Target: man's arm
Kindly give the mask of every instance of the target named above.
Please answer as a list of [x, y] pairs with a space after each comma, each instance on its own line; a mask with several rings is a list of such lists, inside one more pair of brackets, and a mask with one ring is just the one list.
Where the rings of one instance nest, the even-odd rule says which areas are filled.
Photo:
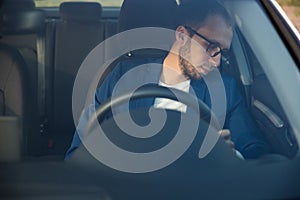
[[250, 114], [247, 110], [243, 101], [242, 97], [237, 89], [235, 81], [233, 79], [229, 81], [229, 86], [227, 92], [227, 101], [228, 110], [225, 123], [225, 128], [229, 129], [231, 133], [231, 139], [234, 143], [237, 150], [247, 159], [252, 159], [257, 158], [269, 152], [270, 152], [270, 147], [267, 143], [263, 135], [257, 126], [254, 120]]

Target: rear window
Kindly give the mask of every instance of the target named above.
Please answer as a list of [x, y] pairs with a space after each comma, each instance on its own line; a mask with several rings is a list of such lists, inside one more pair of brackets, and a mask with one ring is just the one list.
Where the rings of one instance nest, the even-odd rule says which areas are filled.
[[104, 7], [120, 7], [123, 1], [124, 0], [35, 0], [36, 7], [59, 7], [60, 3], [65, 2], [98, 2]]

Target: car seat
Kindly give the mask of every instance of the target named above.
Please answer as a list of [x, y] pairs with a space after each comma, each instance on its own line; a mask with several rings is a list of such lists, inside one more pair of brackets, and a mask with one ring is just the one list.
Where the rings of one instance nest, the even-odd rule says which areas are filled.
[[[118, 32], [121, 33], [133, 29], [137, 28], [150, 27], [163, 28], [168, 29], [175, 30], [177, 26], [176, 21], [176, 15], [178, 4], [177, 6], [176, 0], [142, 0], [144, 1], [136, 0], [124, 0], [120, 10], [118, 25]], [[98, 85], [102, 85], [101, 84], [107, 75], [118, 63], [131, 59], [158, 58], [163, 56], [167, 53], [160, 49], [143, 49], [131, 50], [130, 47], [132, 46], [131, 41], [125, 41], [123, 40], [119, 42], [122, 43], [122, 47], [126, 46], [129, 48], [128, 52], [111, 62], [110, 66], [106, 70], [100, 80]], [[170, 39], [165, 41], [165, 44], [160, 44], [168, 49], [171, 47], [170, 45], [175, 38], [175, 34], [171, 34], [169, 38]], [[108, 59], [112, 56], [107, 56]]]
[[[14, 104], [13, 108], [18, 108], [15, 106], [23, 102], [23, 104], [17, 112], [13, 110], [13, 113], [23, 116], [23, 126], [24, 154], [29, 155], [36, 151], [36, 148], [40, 145], [40, 140], [38, 114], [38, 100], [39, 96], [38, 89], [40, 79], [39, 74], [41, 71], [38, 56], [41, 53], [37, 46], [37, 37], [43, 32], [45, 16], [43, 11], [35, 9], [33, 1], [25, 0], [26, 1], [14, 0], [10, 1], [5, 1], [2, 9], [1, 18], [3, 19], [1, 29], [3, 38], [1, 39], [2, 47], [6, 53], [10, 50], [10, 54], [14, 55], [13, 59], [17, 60], [17, 62], [13, 62], [16, 66], [11, 69], [18, 71], [18, 78], [16, 78], [14, 85], [17, 93], [13, 95], [19, 95], [20, 97], [15, 96], [13, 99]], [[28, 88], [25, 90], [22, 89], [18, 90], [18, 84], [21, 84], [20, 88]], [[4, 65], [8, 64], [5, 60], [1, 60]], [[21, 82], [17, 79], [27, 79]], [[23, 111], [21, 115], [20, 109]], [[5, 104], [10, 103], [11, 100]], [[1, 70], [5, 70], [3, 67]], [[7, 75], [1, 74], [1, 75], [5, 76]]]

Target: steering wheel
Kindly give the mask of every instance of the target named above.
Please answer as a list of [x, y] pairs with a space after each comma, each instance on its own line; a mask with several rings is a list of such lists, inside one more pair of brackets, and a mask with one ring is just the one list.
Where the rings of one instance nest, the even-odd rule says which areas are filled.
[[180, 102], [185, 104], [190, 107], [199, 114], [201, 118], [218, 130], [220, 130], [220, 126], [218, 121], [215, 115], [207, 105], [201, 100], [196, 97], [189, 94], [180, 90], [173, 88], [171, 89], [154, 84], [148, 84], [141, 87], [132, 93], [127, 93], [119, 96], [115, 98], [112, 98], [103, 103], [96, 111], [95, 115], [92, 116], [89, 121], [86, 130], [88, 134], [91, 129], [92, 125], [96, 122], [96, 120], [102, 121], [107, 113], [112, 107], [120, 105], [131, 100], [139, 99], [143, 98], [154, 97], [165, 98], [177, 101], [180, 99]]
[[[132, 93], [127, 93], [110, 99], [102, 104], [89, 119], [86, 127], [85, 138], [82, 140], [84, 144], [81, 149], [73, 159], [78, 160], [85, 158], [88, 150], [90, 155], [100, 161], [99, 169], [109, 171], [113, 168], [123, 172], [140, 173], [152, 171], [163, 168], [173, 163], [183, 155], [183, 160], [192, 158], [193, 162], [198, 162], [199, 158], [202, 158], [214, 148], [209, 158], [209, 162], [214, 162], [215, 158], [222, 158], [217, 160], [222, 162], [225, 159], [224, 152], [228, 152], [228, 156], [232, 157], [232, 151], [225, 142], [218, 140], [218, 135], [216, 131], [221, 130], [218, 121], [214, 114], [207, 105], [196, 97], [182, 91], [159, 86], [154, 84], [149, 84], [139, 88]], [[127, 103], [131, 100], [153, 97], [165, 98], [181, 102], [196, 111], [183, 113], [167, 110], [166, 121], [161, 123], [164, 126], [152, 135], [148, 130], [152, 131], [152, 124], [156, 127], [156, 123], [150, 123], [147, 127], [141, 126], [136, 126], [142, 130], [142, 132], [129, 132], [115, 122], [129, 116], [127, 112], [121, 112], [113, 117], [103, 120], [112, 107], [117, 106], [123, 103]], [[129, 114], [135, 117], [137, 124], [147, 122], [147, 109], [137, 109]], [[215, 144], [206, 142], [207, 135], [211, 140], [211, 136], [216, 139]], [[120, 162], [119, 159], [129, 158], [130, 162]], [[158, 162], [154, 161], [159, 157], [165, 158]], [[95, 126], [100, 120], [101, 126]], [[152, 163], [149, 166], [144, 163]], [[158, 113], [162, 112], [158, 108]], [[194, 119], [199, 116], [198, 120]], [[102, 166], [103, 164], [110, 167]], [[160, 123], [157, 127], [160, 128]], [[201, 151], [203, 146], [204, 151]], [[136, 130], [135, 128], [130, 130]], [[157, 118], [152, 119], [157, 120]]]

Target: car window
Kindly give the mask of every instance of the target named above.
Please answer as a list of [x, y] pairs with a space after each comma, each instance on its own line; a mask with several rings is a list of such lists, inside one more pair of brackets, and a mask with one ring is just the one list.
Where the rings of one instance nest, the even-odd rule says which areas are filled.
[[299, 31], [300, 29], [300, 1], [298, 0], [277, 0], [277, 1], [281, 6], [286, 13], [287, 15]]
[[124, 0], [35, 0], [35, 3], [37, 7], [59, 7], [59, 5], [63, 2], [94, 2], [98, 2], [104, 7], [120, 7], [123, 1]]

